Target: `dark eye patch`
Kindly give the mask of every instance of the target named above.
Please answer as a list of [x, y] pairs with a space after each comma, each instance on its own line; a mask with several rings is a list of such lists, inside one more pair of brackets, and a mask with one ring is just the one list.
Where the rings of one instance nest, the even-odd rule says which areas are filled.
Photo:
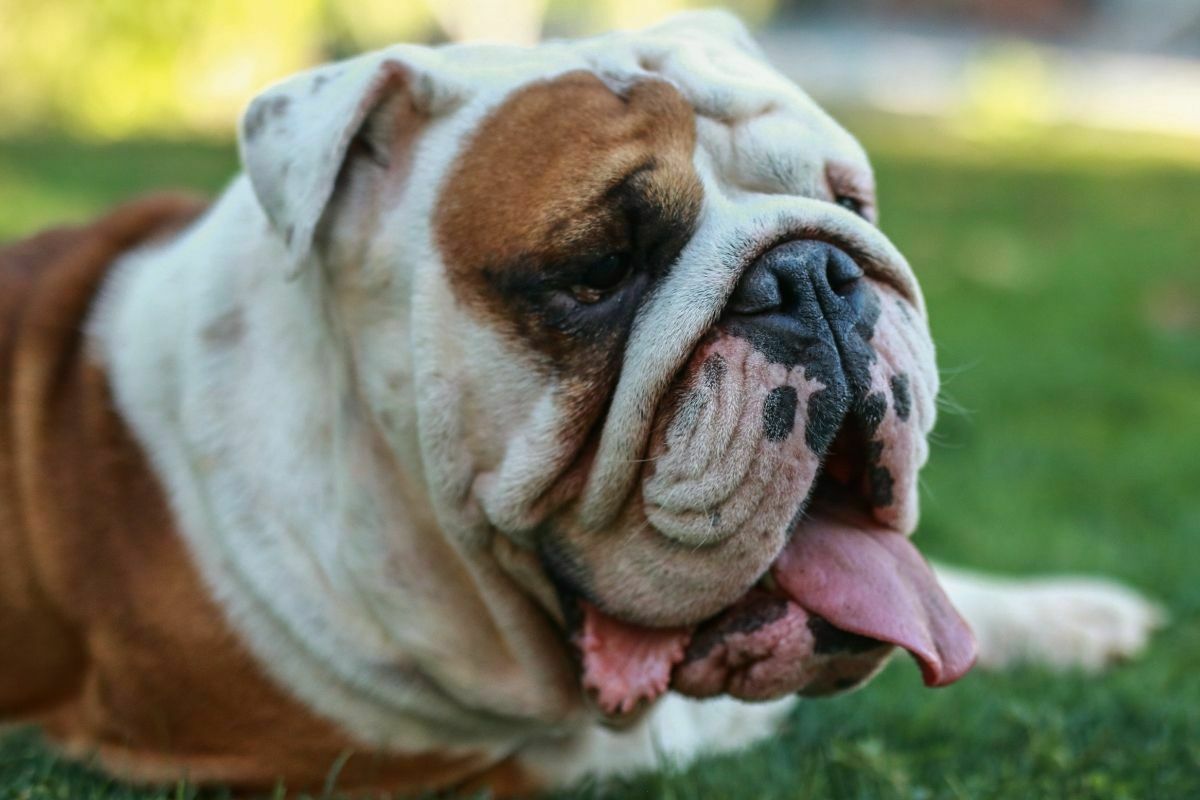
[[626, 252], [611, 252], [584, 263], [578, 282], [571, 287], [571, 292], [579, 302], [588, 303], [599, 302], [621, 287], [631, 275], [632, 267], [630, 255]]
[[[686, 242], [703, 198], [703, 188], [692, 163], [695, 134], [695, 112], [672, 85], [656, 80], [644, 80], [618, 95], [591, 73], [577, 71], [518, 91], [487, 117], [471, 137], [443, 189], [436, 215], [438, 242], [456, 299], [507, 337], [545, 357], [545, 366], [553, 371], [612, 375], [622, 355], [621, 344], [643, 299]], [[535, 180], [524, 165], [537, 165]]]
[[654, 159], [649, 159], [629, 172], [612, 186], [596, 204], [595, 214], [608, 219], [606, 240], [613, 248], [605, 252], [593, 244], [590, 252], [570, 258], [553, 271], [562, 274], [568, 293], [579, 303], [593, 305], [619, 295], [631, 284], [643, 285], [663, 276], [693, 232], [697, 213], [694, 204], [683, 202], [672, 196], [670, 186], [664, 187]]

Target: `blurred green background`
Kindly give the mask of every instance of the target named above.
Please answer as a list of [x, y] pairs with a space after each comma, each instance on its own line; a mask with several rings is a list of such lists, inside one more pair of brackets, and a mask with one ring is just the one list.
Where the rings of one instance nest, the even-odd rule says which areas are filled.
[[[1142, 658], [1098, 676], [1024, 669], [1001, 675], [977, 672], [948, 690], [926, 691], [908, 661], [898, 662], [864, 692], [804, 705], [781, 736], [743, 755], [561, 796], [671, 798], [1200, 798], [1200, 304], [1200, 96], [1189, 94], [1200, 30], [1186, 4], [1143, 5], [1139, 15], [1120, 2], [1035, 0], [1007, 3], [905, 0], [787, 4], [764, 0], [740, 8], [779, 65], [817, 93], [873, 153], [880, 187], [883, 226], [916, 267], [926, 292], [945, 381], [943, 407], [923, 485], [922, 547], [936, 558], [993, 571], [1026, 574], [1078, 572], [1117, 576], [1164, 602], [1173, 619]], [[513, 40], [642, 24], [680, 5], [671, 1], [501, 4], [503, 13], [467, 1], [428, 5], [380, 0], [139, 1], [0, 0], [0, 242], [58, 220], [77, 220], [141, 191], [174, 185], [216, 192], [236, 170], [232, 122], [254, 90], [299, 67], [399, 39], [437, 41], [489, 33]], [[0, 738], [0, 799], [195, 797], [187, 784], [139, 792], [56, 759], [31, 731]]]

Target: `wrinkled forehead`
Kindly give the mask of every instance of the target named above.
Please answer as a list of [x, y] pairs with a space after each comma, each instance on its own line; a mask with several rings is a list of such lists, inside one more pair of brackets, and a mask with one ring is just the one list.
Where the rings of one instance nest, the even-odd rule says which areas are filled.
[[[691, 15], [648, 30], [614, 33], [576, 41], [551, 41], [532, 48], [468, 45], [455, 46], [443, 51], [447, 61], [477, 92], [472, 116], [478, 121], [533, 85], [553, 82], [569, 72], [589, 72], [617, 97], [627, 97], [635, 86], [650, 81], [665, 82], [675, 91], [694, 117], [696, 168], [708, 190], [734, 195], [745, 192], [827, 196], [831, 174], [852, 186], [854, 195], [871, 195], [873, 187], [868, 161], [858, 142], [793, 83], [769, 66], [741, 24], [720, 14]], [[566, 97], [562, 104], [544, 110], [547, 115], [580, 113]], [[461, 131], [469, 139], [470, 128]]]
[[796, 85], [771, 68], [740, 25], [732, 30], [672, 29], [623, 34], [583, 42], [578, 46], [593, 69], [618, 92], [631, 83], [656, 78], [670, 82], [694, 111], [696, 118], [698, 161], [708, 180], [737, 189], [810, 195], [820, 189], [812, 183], [822, 177], [827, 164], [836, 164], [843, 172], [860, 171], [869, 180], [868, 162], [859, 144]]

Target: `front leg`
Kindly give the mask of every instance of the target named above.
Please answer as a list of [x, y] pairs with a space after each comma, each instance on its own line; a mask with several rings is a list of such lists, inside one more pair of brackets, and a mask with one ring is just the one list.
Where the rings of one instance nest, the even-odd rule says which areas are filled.
[[602, 778], [660, 769], [667, 766], [684, 767], [700, 756], [740, 750], [775, 733], [796, 701], [795, 697], [760, 703], [746, 703], [726, 696], [698, 702], [672, 693], [662, 698], [640, 721], [627, 729], [615, 730], [596, 724], [558, 739], [547, 740], [530, 746], [520, 754], [520, 765], [548, 788], [568, 786], [587, 776]]
[[935, 570], [944, 588], [977, 636], [979, 648], [978, 664], [985, 668], [1000, 668], [1019, 663], [1041, 664], [1061, 669], [1080, 668], [1093, 672], [1111, 663], [1132, 657], [1144, 649], [1152, 632], [1164, 623], [1166, 616], [1161, 608], [1133, 590], [1110, 580], [1069, 576], [1029, 579], [1003, 579], [939, 565]]

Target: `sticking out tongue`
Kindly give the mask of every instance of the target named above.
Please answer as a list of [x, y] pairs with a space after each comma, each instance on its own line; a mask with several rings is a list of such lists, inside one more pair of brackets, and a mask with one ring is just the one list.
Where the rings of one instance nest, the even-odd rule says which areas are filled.
[[903, 647], [917, 659], [927, 686], [945, 686], [961, 678], [973, 665], [976, 655], [975, 638], [937, 582], [933, 572], [908, 537], [842, 511], [836, 513], [818, 512], [805, 522], [773, 566], [774, 577], [785, 593], [806, 611], [822, 617], [839, 629]]
[[[840, 509], [814, 512], [804, 520], [772, 569], [775, 582], [792, 602], [789, 613], [822, 617], [835, 628], [902, 647], [916, 657], [927, 686], [944, 686], [964, 676], [975, 660], [974, 637], [937, 582], [930, 567], [906, 536], [886, 529], [859, 513]], [[667, 690], [673, 669], [684, 659], [692, 629], [650, 629], [615, 620], [588, 603], [583, 603], [583, 624], [577, 641], [582, 653], [584, 687], [607, 715], [627, 714], [643, 700], [652, 701]], [[813, 639], [793, 639], [785, 646], [774, 647], [779, 627], [767, 626], [759, 632], [740, 628], [736, 648], [739, 653], [753, 652], [762, 675], [780, 670], [761, 670], [764, 659], [794, 660], [812, 658]], [[785, 690], [798, 691], [806, 687], [798, 685]], [[731, 664], [720, 668], [732, 670], [739, 668]]]

